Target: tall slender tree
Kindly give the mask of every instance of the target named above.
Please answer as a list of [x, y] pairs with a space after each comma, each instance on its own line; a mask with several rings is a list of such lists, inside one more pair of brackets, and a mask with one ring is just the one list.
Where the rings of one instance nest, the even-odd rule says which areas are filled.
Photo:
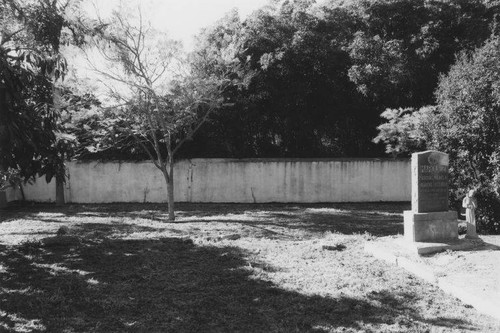
[[230, 86], [241, 84], [238, 76], [234, 76], [241, 64], [234, 56], [227, 59], [227, 68], [209, 72], [201, 69], [202, 61], [190, 62], [183, 60], [179, 44], [171, 40], [145, 23], [139, 10], [135, 25], [131, 17], [115, 11], [110, 24], [96, 43], [108, 65], [103, 69], [94, 63], [93, 68], [101, 75], [102, 81], [109, 89], [109, 94], [122, 106], [115, 109], [110, 135], [117, 131], [131, 135], [137, 144], [149, 157], [152, 162], [162, 173], [166, 182], [169, 220], [174, 220], [174, 167], [176, 154], [182, 145], [193, 136], [208, 119], [213, 110], [224, 105], [223, 92]]

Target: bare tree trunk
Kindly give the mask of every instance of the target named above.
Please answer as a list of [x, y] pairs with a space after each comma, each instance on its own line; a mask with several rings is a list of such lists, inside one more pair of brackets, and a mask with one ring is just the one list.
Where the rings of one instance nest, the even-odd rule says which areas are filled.
[[21, 191], [22, 200], [23, 202], [27, 200], [26, 199], [22, 183], [19, 184], [20, 193]]
[[170, 221], [174, 221], [175, 219], [174, 206], [174, 173], [173, 175], [174, 170], [173, 166], [173, 162], [170, 158], [169, 164], [170, 172], [169, 183], [167, 184], [168, 200], [169, 219]]
[[166, 182], [167, 188], [168, 213], [169, 217], [168, 218], [169, 221], [174, 221], [175, 219], [174, 204], [174, 192], [173, 171], [173, 165], [168, 165], [170, 173], [166, 171], [166, 167], [165, 165], [165, 170], [162, 170]]
[[59, 177], [55, 177], [56, 181], [56, 204], [57, 206], [61, 206], [65, 204], [64, 187], [64, 182], [59, 179]]
[[[62, 165], [56, 167], [56, 173], [55, 177], [56, 183], [56, 205], [61, 206], [65, 204], [64, 192], [65, 174], [65, 170], [64, 161], [61, 161]], [[52, 96], [53, 106], [57, 114], [60, 114], [60, 109], [61, 109], [59, 100], [60, 96], [60, 90], [56, 87], [54, 81], [52, 84], [53, 94]], [[62, 170], [62, 175], [58, 173]]]

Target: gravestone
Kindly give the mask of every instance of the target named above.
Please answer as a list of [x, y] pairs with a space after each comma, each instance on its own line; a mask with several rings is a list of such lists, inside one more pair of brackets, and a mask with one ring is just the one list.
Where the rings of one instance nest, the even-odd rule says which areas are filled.
[[456, 211], [448, 211], [448, 179], [449, 175], [448, 170], [449, 161], [448, 154], [436, 151], [426, 151], [412, 154], [411, 167], [411, 177], [412, 207], [411, 211], [404, 211], [404, 231], [405, 239], [412, 242], [431, 242], [452, 241], [458, 239], [458, 223]]

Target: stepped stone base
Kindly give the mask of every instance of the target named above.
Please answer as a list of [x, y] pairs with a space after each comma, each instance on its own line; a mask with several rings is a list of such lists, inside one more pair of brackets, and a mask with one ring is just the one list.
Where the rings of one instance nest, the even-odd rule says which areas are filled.
[[428, 242], [453, 241], [458, 239], [458, 219], [456, 211], [433, 212], [425, 213], [416, 213], [412, 211], [404, 211], [404, 236], [406, 241], [415, 242]]

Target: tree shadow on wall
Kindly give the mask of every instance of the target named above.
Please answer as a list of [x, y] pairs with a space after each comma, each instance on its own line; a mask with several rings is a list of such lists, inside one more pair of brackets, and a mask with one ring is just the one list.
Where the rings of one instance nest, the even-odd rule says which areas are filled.
[[[72, 247], [44, 247], [37, 243], [27, 243], [18, 247], [0, 248], [0, 263], [1, 299], [0, 324], [7, 332], [146, 332], [325, 332], [343, 329], [354, 332], [368, 328], [373, 329], [382, 325], [409, 325], [414, 328], [430, 324], [412, 308], [411, 296], [384, 294], [366, 300], [348, 297], [330, 298], [306, 295], [282, 289], [272, 283], [260, 280], [253, 276], [244, 252], [239, 248], [199, 246], [188, 240], [165, 238], [157, 240], [115, 240], [100, 238], [90, 239]], [[431, 325], [468, 329], [472, 328], [464, 320], [444, 319]]]

